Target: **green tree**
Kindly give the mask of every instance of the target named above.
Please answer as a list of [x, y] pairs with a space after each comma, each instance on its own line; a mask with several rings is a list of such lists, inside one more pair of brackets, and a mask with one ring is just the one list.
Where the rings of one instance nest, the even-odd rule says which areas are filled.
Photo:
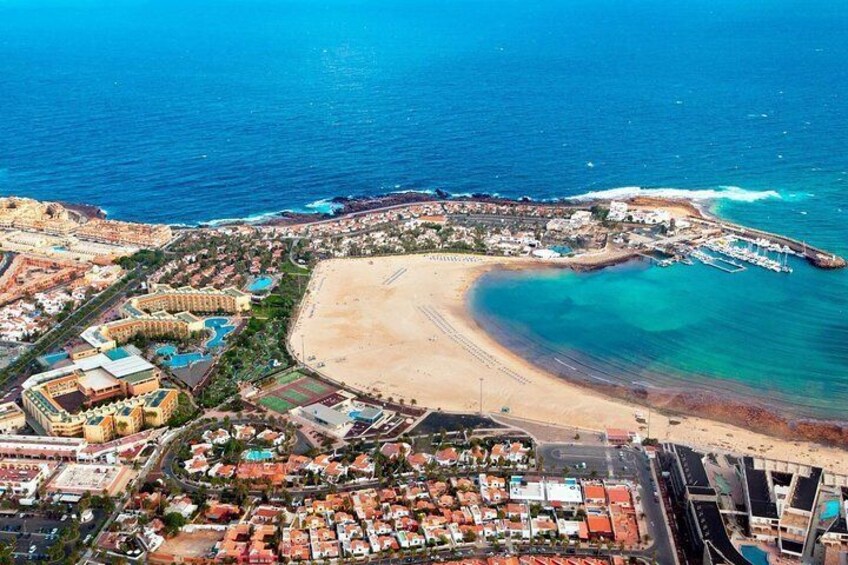
[[163, 522], [165, 526], [165, 531], [167, 535], [172, 536], [179, 532], [182, 527], [186, 525], [186, 519], [182, 514], [175, 512], [169, 512], [163, 518]]

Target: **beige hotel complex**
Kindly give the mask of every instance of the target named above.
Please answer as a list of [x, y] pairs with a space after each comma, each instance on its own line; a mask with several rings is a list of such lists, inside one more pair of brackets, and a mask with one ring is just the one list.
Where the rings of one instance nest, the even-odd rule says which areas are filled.
[[222, 313], [235, 314], [250, 310], [250, 295], [232, 287], [221, 290], [210, 288], [197, 289], [190, 287], [173, 288], [166, 285], [154, 285], [147, 295], [130, 298], [122, 307], [123, 319], [88, 328], [80, 335], [91, 347], [100, 352], [109, 350], [137, 335], [152, 336], [168, 335], [183, 338], [204, 329], [203, 320], [193, 313]]
[[250, 295], [233, 288], [219, 290], [212, 288], [195, 289], [190, 287], [176, 288], [165, 285], [156, 285], [145, 295], [129, 298], [122, 307], [123, 319], [88, 328], [80, 336], [91, 346], [71, 354], [71, 364], [34, 375], [23, 384], [23, 406], [30, 416], [48, 435], [70, 437], [82, 436], [90, 443], [105, 443], [118, 436], [126, 436], [139, 432], [144, 426], [155, 427], [165, 425], [177, 407], [178, 390], [160, 388], [161, 371], [148, 361], [117, 346], [136, 335], [185, 337], [204, 329], [204, 321], [191, 312], [236, 314], [250, 309]]
[[57, 202], [41, 202], [30, 198], [4, 197], [0, 199], [0, 229], [33, 232], [62, 237], [73, 236], [82, 239], [113, 245], [144, 247], [160, 247], [168, 243], [173, 237], [172, 229], [168, 225], [135, 223], [95, 218], [89, 218], [84, 214], [71, 210]]
[[160, 388], [160, 370], [138, 355], [127, 355], [114, 360], [102, 353], [73, 362], [67, 366], [34, 375], [24, 383], [23, 402], [26, 412], [49, 435], [69, 437], [83, 436], [89, 443], [104, 443], [118, 436], [126, 436], [139, 432], [145, 426], [156, 427], [165, 425], [177, 406], [178, 390]]

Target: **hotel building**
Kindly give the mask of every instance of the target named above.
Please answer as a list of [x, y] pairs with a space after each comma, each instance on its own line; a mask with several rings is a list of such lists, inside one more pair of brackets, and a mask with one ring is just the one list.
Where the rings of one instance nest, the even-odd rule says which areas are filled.
[[79, 228], [76, 233], [77, 237], [110, 244], [128, 245], [146, 248], [156, 248], [164, 246], [172, 239], [173, 235], [171, 228], [166, 225], [133, 223], [95, 218], [90, 220]]
[[26, 425], [25, 414], [21, 408], [14, 402], [0, 403], [0, 434], [7, 434], [14, 433], [23, 429]]
[[99, 351], [107, 351], [137, 335], [152, 336], [170, 336], [184, 338], [204, 329], [203, 320], [192, 313], [223, 313], [234, 314], [250, 310], [250, 295], [232, 287], [221, 290], [210, 288], [195, 289], [191, 287], [172, 288], [166, 285], [154, 285], [148, 294], [131, 298], [121, 307], [125, 319], [87, 328], [81, 336], [87, 343]]
[[78, 360], [68, 366], [34, 375], [25, 382], [23, 396], [24, 407], [34, 421], [50, 435], [70, 437], [82, 436], [91, 443], [108, 442], [116, 436], [125, 436], [138, 432], [143, 425], [157, 427], [165, 424], [177, 406], [178, 391], [171, 389], [160, 389], [160, 370], [142, 358], [133, 354], [113, 360], [104, 354], [100, 354]]

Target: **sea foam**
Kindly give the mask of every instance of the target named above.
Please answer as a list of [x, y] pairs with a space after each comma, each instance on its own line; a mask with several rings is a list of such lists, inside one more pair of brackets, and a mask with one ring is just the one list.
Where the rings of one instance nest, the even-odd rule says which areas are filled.
[[712, 189], [655, 188], [646, 188], [635, 186], [628, 186], [590, 192], [567, 198], [574, 201], [627, 199], [640, 196], [676, 199], [684, 199], [694, 201], [729, 200], [744, 202], [754, 202], [767, 199], [782, 199], [781, 194], [774, 190], [754, 191], [735, 186], [722, 186]]

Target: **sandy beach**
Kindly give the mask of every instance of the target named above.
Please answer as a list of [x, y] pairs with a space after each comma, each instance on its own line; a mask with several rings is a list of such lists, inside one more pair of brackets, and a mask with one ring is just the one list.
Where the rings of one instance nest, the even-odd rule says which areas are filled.
[[[541, 265], [534, 260], [458, 255], [418, 255], [366, 259], [342, 259], [325, 261], [317, 266], [292, 334], [292, 350], [311, 367], [354, 388], [441, 410], [475, 412], [479, 409], [481, 381], [483, 411], [497, 414], [507, 406], [512, 417], [595, 430], [614, 427], [645, 433], [644, 425], [636, 422], [636, 412], [646, 413], [646, 408], [555, 377], [504, 348], [479, 327], [466, 310], [466, 293], [477, 278], [493, 268], [526, 268]], [[650, 436], [713, 449], [818, 465], [839, 473], [848, 473], [848, 456], [844, 450], [808, 442], [783, 440], [738, 427], [698, 417], [666, 416], [653, 412]], [[583, 268], [603, 265], [623, 258], [603, 252], [562, 261]]]

